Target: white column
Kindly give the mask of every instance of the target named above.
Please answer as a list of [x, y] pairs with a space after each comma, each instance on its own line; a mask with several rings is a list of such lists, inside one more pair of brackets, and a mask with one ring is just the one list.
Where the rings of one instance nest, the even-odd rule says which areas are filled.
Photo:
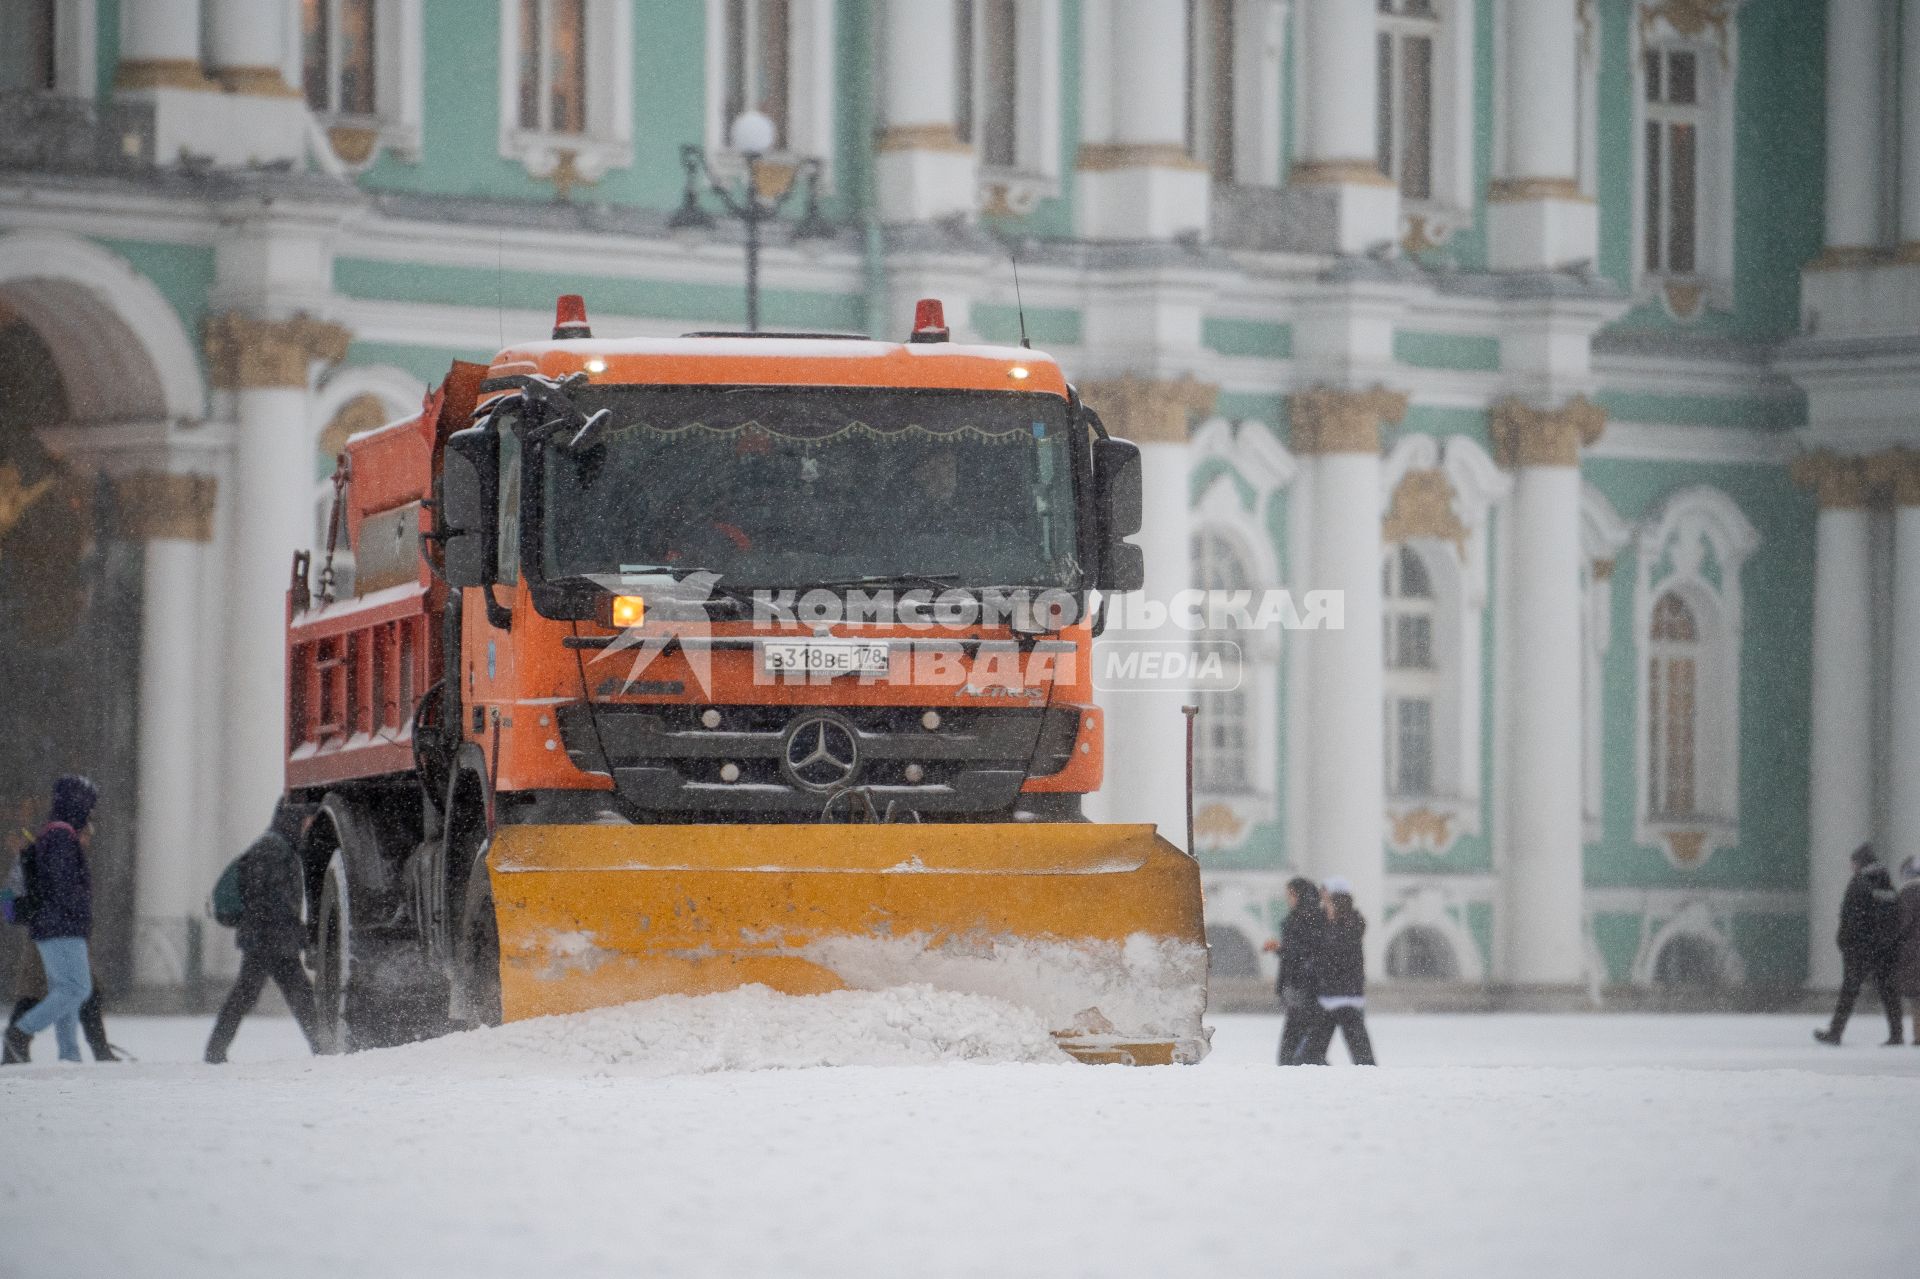
[[1891, 664], [1890, 715], [1890, 794], [1884, 859], [1894, 870], [1908, 857], [1920, 857], [1920, 455], [1902, 452], [1903, 473], [1896, 483], [1893, 614], [1890, 632], [1895, 651]]
[[883, 0], [882, 15], [881, 73], [883, 125], [876, 140], [876, 178], [882, 219], [890, 223], [933, 220], [956, 213], [972, 215], [978, 206], [977, 175], [974, 148], [958, 139], [956, 128], [958, 34], [955, 0]]
[[222, 86], [235, 93], [274, 97], [298, 97], [280, 71], [286, 45], [283, 23], [288, 6], [268, 0], [207, 0], [210, 20], [208, 66]]
[[1576, 400], [1557, 410], [1541, 411], [1511, 400], [1495, 408], [1492, 431], [1501, 463], [1515, 473], [1510, 519], [1510, 634], [1507, 645], [1509, 753], [1505, 775], [1506, 862], [1501, 871], [1504, 913], [1501, 976], [1514, 984], [1572, 986], [1585, 977], [1581, 767], [1581, 704], [1582, 624], [1579, 447], [1597, 437], [1604, 418], [1587, 400]]
[[1873, 821], [1872, 587], [1870, 521], [1858, 459], [1816, 454], [1801, 463], [1801, 478], [1815, 487], [1820, 504], [1816, 527], [1810, 743], [1809, 984], [1817, 989], [1836, 989], [1841, 976], [1840, 958], [1833, 942], [1841, 899], [1851, 872], [1849, 855], [1872, 836]]
[[1829, 257], [1842, 264], [1881, 244], [1882, 156], [1884, 117], [1880, 71], [1884, 33], [1880, 0], [1830, 0], [1827, 7], [1825, 241]]
[[201, 706], [195, 682], [196, 655], [203, 641], [198, 616], [202, 543], [174, 537], [154, 537], [145, 546], [138, 771], [139, 847], [135, 870], [135, 982], [142, 987], [174, 987], [187, 978], [188, 920], [198, 917], [210, 884], [203, 875], [205, 846], [219, 835], [208, 826], [197, 795]]
[[225, 800], [220, 817], [226, 846], [238, 849], [262, 830], [284, 785], [286, 595], [294, 550], [312, 547], [311, 509], [314, 474], [308, 388], [314, 362], [343, 359], [349, 335], [340, 328], [301, 316], [282, 321], [263, 320], [238, 312], [225, 312], [208, 321], [208, 353], [215, 386], [233, 393], [235, 420], [228, 488], [225, 678], [223, 706]]
[[1900, 236], [1903, 260], [1920, 260], [1920, 0], [1901, 0], [1901, 75], [1899, 95], [1900, 181]]
[[1376, 139], [1378, 76], [1376, 5], [1348, 0], [1301, 0], [1301, 48], [1295, 61], [1305, 82], [1297, 101], [1302, 112], [1301, 149], [1289, 180], [1311, 198], [1330, 251], [1359, 253], [1380, 242], [1398, 240], [1399, 200], [1397, 188], [1379, 171]]
[[1187, 94], [1187, 6], [1162, 0], [1104, 0], [1089, 6], [1082, 17], [1088, 31], [1083, 47], [1088, 56], [1105, 57], [1106, 65], [1082, 73], [1091, 102], [1083, 117], [1083, 139], [1078, 159], [1077, 229], [1089, 239], [1166, 239], [1207, 228], [1211, 179], [1205, 169], [1185, 149]]
[[[1347, 391], [1319, 388], [1295, 394], [1291, 404], [1291, 446], [1296, 455], [1310, 459], [1312, 503], [1307, 590], [1337, 591], [1341, 596], [1342, 628], [1301, 632], [1307, 653], [1306, 798], [1305, 847], [1296, 858], [1300, 870], [1320, 879], [1336, 875], [1349, 879], [1361, 909], [1378, 915], [1384, 908], [1384, 744], [1382, 738], [1383, 678], [1381, 571], [1381, 434], [1383, 425], [1404, 416], [1406, 397], [1383, 391]], [[1380, 951], [1369, 936], [1368, 964], [1378, 972]]]
[[120, 60], [114, 86], [122, 90], [146, 90], [160, 88], [206, 89], [212, 87], [200, 70], [201, 8], [199, 0], [130, 0], [120, 6]]
[[312, 545], [310, 517], [313, 463], [308, 444], [307, 399], [305, 387], [261, 387], [238, 391], [232, 492], [233, 518], [227, 585], [230, 600], [226, 706], [227, 768], [226, 844], [237, 849], [264, 828], [276, 798], [283, 792], [285, 757], [285, 603], [293, 551]]
[[1505, 39], [1501, 81], [1504, 89], [1504, 140], [1489, 197], [1489, 263], [1496, 270], [1544, 269], [1595, 256], [1597, 228], [1596, 205], [1579, 192], [1576, 97], [1578, 86], [1576, 0], [1530, 0], [1505, 6]]
[[[1167, 840], [1185, 846], [1185, 722], [1181, 708], [1192, 700], [1186, 689], [1111, 689], [1097, 665], [1095, 676], [1106, 724], [1105, 775], [1094, 809], [1100, 821], [1153, 822]], [[1140, 441], [1143, 476], [1143, 530], [1134, 540], [1144, 549], [1145, 589], [1124, 599], [1131, 624], [1111, 628], [1096, 644], [1096, 662], [1116, 645], [1130, 646], [1116, 651], [1186, 652], [1191, 635], [1169, 624], [1153, 627], [1131, 625], [1135, 607], [1143, 603], [1171, 606], [1176, 595], [1192, 586], [1189, 448], [1185, 442]]]

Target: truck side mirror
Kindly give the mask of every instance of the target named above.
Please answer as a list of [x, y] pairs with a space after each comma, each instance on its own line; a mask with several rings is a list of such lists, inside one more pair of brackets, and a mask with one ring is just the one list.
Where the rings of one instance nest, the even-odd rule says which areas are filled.
[[497, 442], [492, 430], [484, 425], [453, 433], [446, 441], [442, 467], [440, 509], [443, 532], [443, 576], [451, 588], [484, 587], [494, 580], [497, 545], [494, 527], [497, 508]]
[[1144, 557], [1141, 548], [1126, 541], [1127, 536], [1140, 531], [1143, 519], [1142, 464], [1139, 448], [1129, 441], [1107, 438], [1094, 441], [1094, 480], [1101, 537], [1100, 562], [1094, 585], [1104, 592], [1123, 592], [1141, 589], [1145, 582]]

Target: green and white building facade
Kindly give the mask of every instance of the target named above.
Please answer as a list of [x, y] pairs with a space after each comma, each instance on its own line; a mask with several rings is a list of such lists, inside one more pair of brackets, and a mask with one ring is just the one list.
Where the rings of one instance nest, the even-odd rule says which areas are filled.
[[[100, 857], [121, 981], [166, 987], [228, 962], [190, 926], [220, 865], [263, 825], [279, 779], [281, 622], [290, 553], [312, 543], [344, 436], [411, 411], [449, 365], [547, 329], [555, 294], [583, 292], [601, 337], [734, 327], [744, 318], [740, 228], [674, 229], [689, 142], [731, 174], [727, 121], [754, 106], [777, 124], [770, 185], [817, 159], [826, 236], [771, 229], [762, 262], [764, 328], [904, 333], [916, 297], [940, 297], [957, 337], [1016, 339], [1016, 254], [1028, 333], [1147, 456], [1149, 590], [1343, 590], [1344, 630], [1230, 632], [1247, 658], [1240, 686], [1202, 698], [1195, 804], [1218, 970], [1253, 974], [1293, 873], [1354, 882], [1381, 974], [1500, 988], [1835, 984], [1830, 935], [1850, 849], [1871, 837], [1897, 859], [1920, 839], [1920, 460], [1920, 294], [1920, 0], [9, 0], [0, 31], [0, 607], [10, 679], [51, 683], [103, 629], [116, 637], [104, 706], [68, 707], [83, 726], [35, 736], [15, 698], [6, 811], [33, 806], [47, 768], [96, 763], [118, 786]], [[1181, 823], [1179, 697], [1114, 696], [1101, 815]], [[91, 585], [54, 640], [36, 639], [29, 554], [67, 556]], [[34, 534], [58, 518], [86, 535]]]

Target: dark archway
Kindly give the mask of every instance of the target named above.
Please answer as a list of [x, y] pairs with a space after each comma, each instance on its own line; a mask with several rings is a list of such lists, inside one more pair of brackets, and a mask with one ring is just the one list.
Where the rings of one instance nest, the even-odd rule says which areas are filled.
[[1386, 972], [1391, 979], [1406, 981], [1454, 981], [1459, 979], [1459, 964], [1452, 945], [1438, 930], [1418, 925], [1411, 925], [1400, 930], [1389, 943], [1386, 956]]
[[1671, 990], [1711, 990], [1723, 984], [1724, 972], [1718, 948], [1705, 938], [1683, 933], [1674, 936], [1663, 945], [1655, 958], [1653, 973], [1654, 985]]
[[[110, 479], [55, 452], [47, 441], [82, 428], [159, 407], [151, 368], [128, 372], [127, 362], [145, 360], [134, 335], [76, 286], [49, 281], [17, 281], [0, 288], [0, 689], [0, 817], [6, 820], [4, 862], [44, 820], [51, 779], [63, 772], [85, 773], [101, 787], [103, 799], [91, 853], [96, 899], [94, 967], [109, 991], [124, 989], [129, 977], [133, 915], [142, 546], [120, 534]], [[74, 342], [86, 350], [108, 344], [118, 348], [110, 359], [83, 369], [63, 344], [73, 331], [107, 315]], [[19, 930], [8, 930], [0, 945], [18, 951]], [[0, 957], [0, 972], [13, 971], [12, 953]]]

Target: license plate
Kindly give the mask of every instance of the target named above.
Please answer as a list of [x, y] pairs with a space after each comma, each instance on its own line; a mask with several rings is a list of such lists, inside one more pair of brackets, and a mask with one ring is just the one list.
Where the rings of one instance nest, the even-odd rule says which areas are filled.
[[795, 640], [791, 641], [764, 641], [759, 645], [760, 665], [769, 674], [887, 674], [889, 667], [889, 649], [886, 643], [854, 641]]

